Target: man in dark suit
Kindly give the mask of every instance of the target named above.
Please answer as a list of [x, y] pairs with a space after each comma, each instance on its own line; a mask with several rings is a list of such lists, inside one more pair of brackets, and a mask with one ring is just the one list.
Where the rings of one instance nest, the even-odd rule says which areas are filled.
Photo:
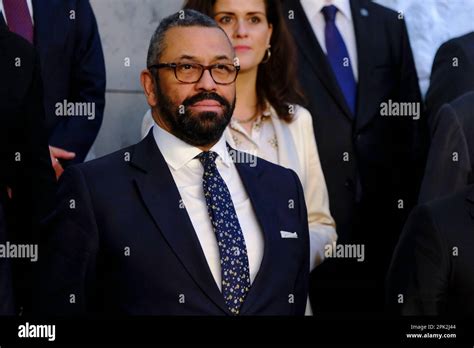
[[[383, 278], [395, 243], [408, 213], [415, 203], [422, 170], [423, 146], [418, 136], [419, 130], [423, 129], [421, 99], [416, 72], [404, 20], [395, 12], [367, 0], [338, 0], [332, 1], [308, 0], [294, 1], [284, 0], [285, 16], [298, 48], [299, 79], [308, 100], [308, 108], [311, 113], [322, 166], [328, 188], [331, 212], [336, 221], [339, 243], [343, 245], [360, 244], [365, 245], [365, 260], [359, 263], [352, 258], [328, 259], [313, 274], [311, 295], [314, 311], [361, 311], [380, 310], [383, 305]], [[411, 111], [399, 112], [403, 107], [411, 107]]]
[[[54, 173], [51, 164], [44, 126], [44, 115], [39, 60], [32, 46], [24, 39], [9, 31], [0, 14], [0, 90], [0, 118], [2, 126], [0, 128], [0, 203], [1, 213], [0, 244], [8, 240], [13, 243], [28, 244], [36, 242], [39, 220], [49, 212], [53, 205], [55, 185]], [[16, 299], [19, 306], [27, 305], [29, 297], [28, 292], [31, 288], [29, 277], [30, 260], [15, 259], [13, 273]], [[5, 290], [9, 288], [8, 274], [8, 261], [1, 261], [0, 282]], [[11, 306], [0, 303], [0, 312]], [[10, 297], [0, 290], [2, 300]]]
[[11, 30], [23, 36], [35, 46], [39, 54], [44, 82], [44, 102], [46, 114], [46, 124], [53, 164], [58, 177], [66, 164], [83, 162], [99, 131], [102, 121], [105, 102], [105, 66], [101, 43], [95, 18], [88, 0], [1, 0], [4, 11], [4, 17]]
[[238, 66], [233, 49], [224, 31], [211, 18], [191, 10], [164, 18], [151, 40], [147, 61], [148, 69], [142, 72], [141, 81], [156, 124], [141, 143], [96, 160], [68, 168], [61, 178], [57, 209], [49, 221], [49, 238], [40, 271], [37, 311], [56, 314], [115, 313], [135, 315], [304, 315], [306, 306], [309, 268], [309, 237], [303, 191], [296, 174], [292, 171], [231, 149], [226, 143], [222, 134], [230, 120], [235, 104], [235, 82]]
[[474, 91], [474, 31], [463, 36], [456, 38], [450, 40], [441, 45], [436, 54], [434, 61], [430, 78], [430, 85], [426, 97], [426, 111], [429, 116], [430, 122], [435, 116], [443, 104], [448, 103], [470, 91]]
[[474, 186], [470, 186], [455, 194], [438, 200], [434, 200], [415, 208], [409, 219], [396, 249], [387, 280], [388, 284], [387, 300], [390, 308], [403, 315], [453, 315], [457, 317], [474, 317]]

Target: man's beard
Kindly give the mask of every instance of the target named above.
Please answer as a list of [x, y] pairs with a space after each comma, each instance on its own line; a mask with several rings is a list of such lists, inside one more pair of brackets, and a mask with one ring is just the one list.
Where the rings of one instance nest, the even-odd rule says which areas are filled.
[[[194, 146], [204, 146], [214, 144], [219, 140], [230, 121], [235, 107], [235, 98], [232, 104], [216, 93], [200, 93], [183, 101], [182, 105], [178, 106], [173, 103], [170, 98], [163, 94], [158, 86], [155, 93], [158, 97], [158, 103], [157, 108], [163, 120], [170, 128], [170, 133], [187, 143]], [[192, 113], [189, 107], [195, 103], [206, 99], [217, 100], [223, 107], [223, 111], [222, 115], [212, 111], [197, 113]]]

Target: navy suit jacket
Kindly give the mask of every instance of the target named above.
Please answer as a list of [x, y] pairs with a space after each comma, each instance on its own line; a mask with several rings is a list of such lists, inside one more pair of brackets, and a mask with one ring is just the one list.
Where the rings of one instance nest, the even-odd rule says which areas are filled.
[[[180, 207], [180, 196], [170, 171], [151, 133], [139, 143], [99, 159], [68, 168], [61, 178], [57, 210], [48, 220], [44, 235], [47, 240], [43, 246], [39, 274], [36, 309], [40, 313], [67, 315], [83, 314], [170, 315], [231, 315], [212, 275], [186, 209]], [[241, 310], [241, 315], [304, 315], [306, 305], [309, 267], [309, 237], [306, 208], [302, 188], [297, 175], [290, 170], [259, 159], [256, 166], [251, 167], [249, 163], [236, 163], [236, 167], [248, 194], [264, 235], [264, 252], [261, 265]], [[297, 233], [298, 238], [281, 238], [282, 230]], [[70, 303], [72, 293], [75, 303]]]
[[[78, 163], [83, 162], [95, 140], [102, 122], [105, 103], [105, 87], [106, 83], [105, 66], [101, 43], [96, 21], [92, 9], [88, 0], [33, 0], [34, 36], [34, 44], [40, 56], [42, 75], [44, 79], [44, 100], [46, 115], [46, 125], [49, 136], [49, 144], [58, 147], [75, 152], [77, 156], [70, 163]], [[70, 102], [84, 102], [95, 103], [95, 118], [90, 120], [85, 116], [75, 117], [56, 116], [56, 103], [63, 103], [64, 99]]]

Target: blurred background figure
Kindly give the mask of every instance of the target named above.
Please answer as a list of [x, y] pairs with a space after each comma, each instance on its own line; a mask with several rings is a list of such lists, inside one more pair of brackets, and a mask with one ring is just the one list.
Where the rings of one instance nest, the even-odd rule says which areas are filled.
[[474, 186], [471, 185], [452, 195], [423, 204], [413, 210], [398, 244], [387, 278], [387, 298], [388, 308], [397, 314], [413, 316], [428, 316], [433, 315], [456, 318], [474, 318], [474, 310]]
[[[430, 127], [431, 141], [426, 168], [420, 192], [419, 203], [424, 203], [461, 191], [474, 182], [474, 91], [471, 91], [449, 103], [443, 105], [439, 111], [430, 119]], [[456, 84], [454, 73], [452, 84]]]
[[460, 37], [452, 39], [442, 44], [436, 54], [433, 65], [430, 80], [430, 84], [426, 98], [426, 110], [429, 117], [429, 123], [432, 124], [436, 115], [443, 104], [451, 102], [462, 95], [470, 91], [474, 91], [474, 31]]
[[49, 140], [51, 159], [58, 178], [61, 174], [65, 165], [83, 162], [93, 143], [101, 126], [105, 102], [105, 67], [100, 38], [94, 14], [88, 0], [0, 0], [0, 10], [10, 30], [22, 36], [34, 45], [39, 54], [44, 81], [44, 101], [46, 116], [46, 126]]
[[[0, 244], [4, 244], [8, 241], [14, 244], [26, 244], [37, 243], [39, 223], [42, 218], [48, 214], [53, 205], [55, 186], [54, 172], [51, 165], [44, 125], [44, 111], [42, 93], [42, 84], [38, 57], [33, 48], [25, 39], [9, 31], [0, 12], [0, 118], [2, 126], [0, 128]], [[0, 261], [0, 314], [15, 314], [21, 312], [23, 306], [29, 306], [31, 297], [31, 270], [32, 264], [30, 260], [17, 258], [13, 260], [2, 257]], [[10, 266], [13, 266], [13, 286], [12, 283]]]
[[419, 202], [423, 203], [460, 191], [473, 182], [474, 146], [473, 142], [474, 128], [473, 98], [474, 86], [474, 31], [458, 38], [451, 39], [440, 47], [435, 57], [431, 75], [431, 83], [426, 98], [426, 102], [430, 135], [430, 147], [419, 198]]
[[[298, 76], [309, 101], [308, 108], [312, 116], [322, 166], [327, 182], [331, 212], [335, 219], [340, 245], [364, 245], [365, 258], [361, 263], [350, 256], [329, 260], [315, 270], [311, 292], [313, 309], [326, 312], [367, 312], [383, 310], [383, 281], [394, 247], [407, 215], [416, 202], [421, 177], [423, 156], [423, 143], [420, 135], [423, 124], [421, 98], [416, 71], [405, 23], [396, 12], [367, 0], [302, 0], [298, 1], [283, 1], [288, 24], [298, 48]], [[412, 113], [391, 117], [381, 116], [383, 103], [407, 103], [415, 108]]]

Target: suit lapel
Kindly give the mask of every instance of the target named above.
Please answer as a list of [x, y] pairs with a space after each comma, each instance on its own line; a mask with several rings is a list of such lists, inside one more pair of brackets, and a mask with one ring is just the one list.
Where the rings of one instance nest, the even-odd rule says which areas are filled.
[[54, 14], [50, 8], [47, 3], [40, 4], [40, 1], [36, 0], [33, 0], [32, 4], [33, 8], [34, 28], [34, 44], [38, 51], [41, 51], [47, 44], [45, 40], [51, 32], [51, 26], [48, 30], [48, 25], [52, 25], [53, 18], [49, 17]]
[[272, 272], [272, 267], [271, 260], [274, 259], [275, 247], [276, 246], [275, 239], [278, 235], [276, 232], [278, 227], [271, 211], [271, 207], [268, 205], [268, 201], [265, 197], [268, 193], [265, 191], [260, 178], [261, 174], [261, 166], [258, 165], [252, 168], [248, 164], [242, 163], [235, 163], [237, 170], [245, 188], [250, 200], [259, 224], [264, 235], [264, 251], [262, 261], [258, 271], [241, 309], [241, 315], [247, 315], [252, 314], [252, 308], [255, 302], [259, 299], [261, 300], [266, 288], [265, 276]]
[[[69, 29], [73, 26], [70, 23], [75, 20], [70, 19], [70, 11], [76, 10], [75, 6], [70, 1], [64, 0], [50, 0], [46, 1], [40, 0], [33, 0], [32, 3], [33, 7], [34, 29], [34, 44], [38, 51], [46, 51], [51, 43], [64, 44], [69, 33]], [[75, 13], [76, 17], [79, 14]]]
[[231, 314], [226, 305], [222, 295], [217, 286], [210, 270], [190, 219], [186, 210], [182, 205], [180, 195], [170, 171], [153, 138], [153, 132], [150, 131], [148, 135], [143, 141], [136, 145], [132, 157], [132, 165], [146, 172], [133, 178], [146, 207], [169, 245], [190, 275], [205, 294], [226, 314]]
[[341, 109], [348, 120], [352, 121], [352, 116], [349, 108], [336, 79], [332, 71], [332, 69], [314, 33], [311, 25], [301, 5], [300, 1], [288, 1], [288, 10], [293, 10], [295, 18], [288, 21], [289, 25], [292, 29], [294, 38], [302, 53], [311, 64], [312, 68], [328, 92], [336, 102]]
[[350, 2], [356, 40], [358, 63], [358, 91], [357, 106], [356, 129], [359, 130], [365, 127], [371, 120], [374, 116], [374, 112], [368, 107], [373, 104], [370, 99], [370, 80], [372, 76], [371, 72], [373, 68], [373, 60], [371, 56], [376, 49], [373, 45], [375, 41], [373, 36], [377, 29], [375, 24], [376, 18], [370, 13], [368, 0], [354, 0]]

